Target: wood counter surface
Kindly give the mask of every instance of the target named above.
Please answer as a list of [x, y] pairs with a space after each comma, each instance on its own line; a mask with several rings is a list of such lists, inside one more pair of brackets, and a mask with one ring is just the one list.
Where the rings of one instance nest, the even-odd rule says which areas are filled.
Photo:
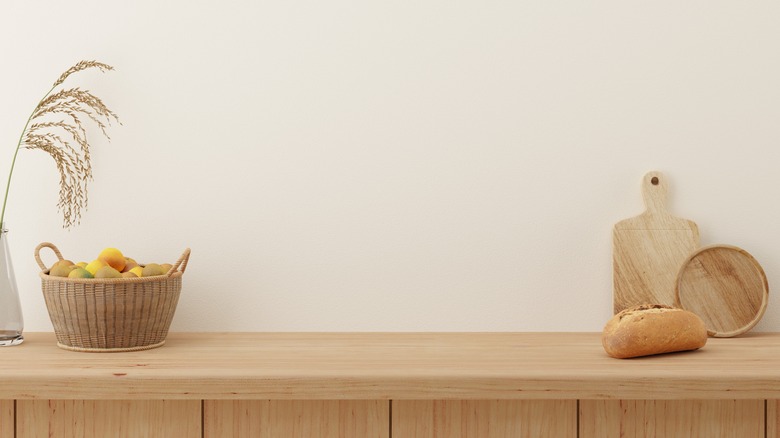
[[121, 353], [79, 353], [57, 349], [53, 333], [27, 333], [21, 346], [0, 348], [0, 399], [54, 399], [137, 400], [164, 399], [368, 400], [603, 399], [780, 399], [780, 333], [753, 333], [737, 338], [710, 339], [703, 350], [624, 360], [612, 359], [603, 352], [599, 333], [171, 333], [163, 347], [145, 351]]

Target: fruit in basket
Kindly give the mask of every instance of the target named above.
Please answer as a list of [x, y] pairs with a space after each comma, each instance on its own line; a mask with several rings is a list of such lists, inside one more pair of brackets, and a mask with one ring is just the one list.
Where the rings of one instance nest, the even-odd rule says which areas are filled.
[[92, 274], [95, 275], [98, 270], [106, 265], [105, 263], [97, 259], [96, 259], [87, 264], [85, 268], [88, 271]]
[[74, 265], [74, 264], [71, 260], [65, 259], [61, 259], [63, 260], [59, 260], [52, 265], [52, 268], [59, 265], [70, 266]]
[[102, 250], [99, 255], [97, 259], [101, 261], [105, 264], [110, 266], [118, 271], [122, 271], [125, 267], [127, 261], [121, 251], [115, 248], [110, 247]]
[[[42, 270], [41, 275], [48, 275], [54, 278], [91, 279], [99, 279], [95, 280], [72, 282], [68, 287], [75, 285], [88, 284], [98, 281], [109, 287], [116, 283], [121, 282], [126, 278], [154, 277], [148, 281], [156, 281], [156, 277], [162, 277], [169, 273], [174, 267], [171, 263], [139, 263], [132, 258], [126, 257], [116, 248], [107, 247], [99, 254], [97, 258], [88, 263], [83, 261], [75, 264], [70, 260], [63, 259], [55, 262], [48, 270], [37, 254], [40, 248], [36, 248], [36, 259]], [[117, 269], [108, 263], [120, 257], [124, 265], [122, 270]], [[185, 256], [190, 256], [188, 248], [182, 259], [177, 262], [176, 269], [180, 267]], [[112, 279], [117, 278], [121, 280], [107, 282], [98, 280]], [[177, 275], [183, 274], [183, 269], [175, 271]], [[52, 246], [59, 258], [63, 256]]]
[[123, 273], [128, 272], [132, 269], [137, 266], [139, 266], [137, 262], [134, 259], [125, 257], [126, 261], [125, 266], [121, 271]]
[[85, 269], [81, 267], [77, 267], [71, 271], [68, 276], [70, 278], [93, 278], [93, 276], [90, 272]]
[[73, 262], [66, 260], [61, 260], [52, 265], [49, 271], [49, 275], [59, 277], [67, 277], [72, 270], [74, 269]]
[[132, 258], [124, 256], [118, 248], [106, 247], [100, 253], [97, 258], [88, 263], [83, 261], [76, 264], [69, 260], [61, 260], [52, 265], [49, 271], [49, 275], [61, 277], [80, 278], [134, 278], [166, 275], [174, 267], [169, 263], [149, 263], [142, 265]]
[[96, 271], [94, 275], [95, 278], [120, 278], [123, 276], [119, 271], [108, 265], [105, 265]]
[[149, 263], [144, 266], [142, 272], [142, 276], [145, 277], [163, 275], [166, 273], [160, 265], [155, 263]]

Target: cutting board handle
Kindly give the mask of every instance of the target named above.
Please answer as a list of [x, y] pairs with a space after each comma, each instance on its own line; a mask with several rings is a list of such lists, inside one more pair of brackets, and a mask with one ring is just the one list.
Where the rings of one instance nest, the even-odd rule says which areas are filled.
[[651, 171], [644, 176], [642, 184], [642, 193], [647, 213], [656, 214], [669, 214], [667, 208], [666, 204], [668, 189], [666, 179], [661, 172], [655, 171]]

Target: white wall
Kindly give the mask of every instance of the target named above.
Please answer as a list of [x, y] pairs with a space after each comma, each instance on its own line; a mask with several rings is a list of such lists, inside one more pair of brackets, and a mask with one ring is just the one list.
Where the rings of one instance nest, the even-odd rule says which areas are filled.
[[[90, 206], [79, 227], [65, 232], [56, 208], [57, 175], [51, 158], [37, 151], [21, 151], [6, 214], [28, 331], [51, 330], [32, 253], [39, 241], [55, 242], [69, 258], [90, 261], [104, 246], [115, 246], [142, 261], [174, 261], [186, 246], [193, 251], [173, 329], [181, 331], [426, 331], [599, 331], [611, 314], [611, 230], [614, 223], [643, 211], [638, 182], [647, 170], [662, 170], [670, 180], [672, 212], [698, 222], [703, 244], [728, 243], [748, 249], [763, 265], [771, 285], [780, 284], [780, 3], [772, 1], [533, 1], [276, 1], [45, 1], [3, 2], [0, 23], [0, 185], [5, 178], [18, 135], [30, 110], [60, 73], [80, 59], [96, 59], [116, 66], [112, 74], [83, 73], [72, 82], [98, 93], [120, 116], [124, 125], [111, 130], [112, 143], [93, 136], [94, 180], [90, 187]], [[780, 310], [774, 297], [757, 331], [780, 330]]]

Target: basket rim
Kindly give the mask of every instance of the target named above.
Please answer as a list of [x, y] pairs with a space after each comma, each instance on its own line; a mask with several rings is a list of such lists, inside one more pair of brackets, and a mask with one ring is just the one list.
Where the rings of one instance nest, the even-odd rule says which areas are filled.
[[[36, 261], [41, 269], [39, 275], [43, 281], [50, 281], [77, 284], [109, 284], [132, 283], [158, 282], [164, 279], [169, 279], [180, 278], [186, 270], [191, 252], [190, 248], [186, 248], [180, 257], [171, 267], [168, 272], [160, 275], [145, 277], [99, 278], [101, 279], [87, 278], [53, 277], [49, 275], [51, 268], [45, 265], [40, 256], [41, 249], [48, 248], [52, 250], [60, 262], [64, 259], [61, 252], [53, 243], [47, 242], [42, 242], [35, 248], [34, 255]], [[145, 266], [145, 263], [138, 266]]]
[[143, 277], [102, 278], [76, 278], [52, 276], [48, 274], [49, 270], [39, 272], [40, 279], [47, 281], [61, 282], [77, 284], [107, 284], [130, 283], [140, 283], [151, 282], [181, 278], [184, 272], [176, 271], [169, 275], [160, 275]]

